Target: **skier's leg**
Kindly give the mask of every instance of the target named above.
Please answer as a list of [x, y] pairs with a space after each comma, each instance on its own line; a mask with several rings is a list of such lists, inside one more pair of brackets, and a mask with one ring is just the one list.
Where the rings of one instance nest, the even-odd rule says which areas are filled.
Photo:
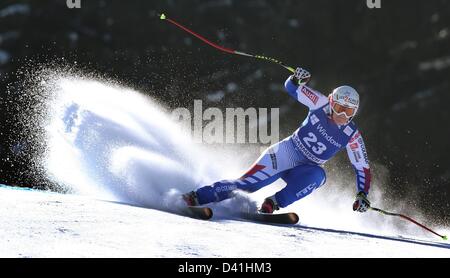
[[305, 164], [304, 165], [300, 165], [288, 171], [284, 174], [282, 178], [288, 184], [283, 189], [275, 194], [275, 199], [279, 207], [285, 207], [298, 200], [299, 200], [308, 195], [317, 188], [324, 184], [326, 180], [326, 175], [324, 170], [321, 166]]
[[282, 176], [284, 172], [296, 166], [296, 160], [292, 153], [295, 151], [291, 141], [286, 139], [266, 149], [263, 153], [253, 165], [241, 178], [233, 180], [224, 180], [216, 182], [214, 184], [202, 187], [196, 190], [196, 194], [199, 205], [216, 202], [232, 197], [232, 192], [237, 189], [249, 192], [253, 192], [258, 190], [265, 186], [269, 185]]

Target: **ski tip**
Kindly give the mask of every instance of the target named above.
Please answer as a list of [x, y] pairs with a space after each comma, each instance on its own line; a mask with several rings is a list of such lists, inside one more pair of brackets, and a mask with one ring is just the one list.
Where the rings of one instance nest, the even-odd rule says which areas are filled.
[[290, 217], [293, 224], [297, 224], [299, 221], [299, 217], [296, 213], [292, 213], [291, 215], [290, 213]]
[[189, 215], [194, 218], [205, 220], [207, 220], [213, 217], [213, 213], [212, 209], [208, 207], [204, 207], [188, 206], [187, 208], [189, 212], [188, 215]]
[[164, 13], [162, 13], [161, 15], [160, 13], [160, 18], [161, 20], [165, 20], [166, 18], [166, 17]]
[[448, 239], [446, 235], [442, 236], [443, 241], [444, 240], [447, 240]]
[[205, 214], [208, 220], [209, 219], [213, 217], [213, 213], [212, 209], [208, 208], [207, 208], [205, 212]]

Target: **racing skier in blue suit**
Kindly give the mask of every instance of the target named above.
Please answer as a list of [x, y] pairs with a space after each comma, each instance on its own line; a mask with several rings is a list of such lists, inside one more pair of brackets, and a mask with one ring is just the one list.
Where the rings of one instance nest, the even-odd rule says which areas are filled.
[[324, 184], [326, 180], [326, 174], [321, 165], [331, 158], [339, 151], [345, 148], [356, 174], [356, 198], [353, 204], [353, 211], [364, 212], [369, 209], [370, 203], [367, 198], [371, 181], [371, 176], [368, 158], [362, 135], [353, 120], [359, 106], [359, 96], [355, 89], [349, 86], [338, 86], [328, 97], [305, 85], [312, 75], [306, 70], [298, 67], [294, 74], [288, 77], [285, 83], [285, 88], [289, 95], [309, 108], [308, 115], [299, 128], [290, 136], [266, 149], [248, 171], [240, 178], [233, 180], [222, 180], [182, 195], [188, 206], [203, 205], [212, 202], [218, 202], [233, 196], [232, 191], [239, 190], [250, 192], [254, 192], [272, 183], [280, 178], [286, 182], [286, 186], [274, 195], [266, 198], [260, 208], [260, 212], [271, 213], [305, 197]]

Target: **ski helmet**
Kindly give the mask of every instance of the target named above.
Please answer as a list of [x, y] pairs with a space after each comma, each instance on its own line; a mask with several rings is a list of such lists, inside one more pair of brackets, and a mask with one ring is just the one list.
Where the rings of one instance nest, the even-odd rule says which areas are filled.
[[333, 112], [339, 115], [345, 114], [346, 118], [350, 119], [354, 117], [358, 109], [359, 105], [359, 95], [355, 89], [349, 86], [344, 85], [336, 88], [333, 91], [329, 96], [330, 106]]

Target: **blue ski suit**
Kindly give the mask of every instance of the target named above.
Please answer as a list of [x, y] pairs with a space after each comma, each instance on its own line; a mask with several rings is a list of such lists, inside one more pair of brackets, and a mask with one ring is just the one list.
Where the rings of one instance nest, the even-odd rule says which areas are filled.
[[245, 174], [238, 179], [230, 180], [222, 180], [200, 188], [196, 190], [198, 201], [200, 205], [223, 200], [233, 196], [232, 191], [239, 190], [250, 192], [254, 192], [272, 183], [280, 178], [286, 182], [286, 186], [274, 195], [279, 207], [285, 207], [306, 196], [324, 184], [326, 180], [326, 174], [321, 165], [345, 147], [356, 174], [356, 183], [357, 191], [369, 192], [371, 177], [368, 158], [363, 138], [356, 125], [353, 121], [341, 126], [337, 125], [330, 119], [331, 111], [328, 98], [319, 92], [312, 89], [305, 85], [296, 86], [289, 77], [285, 83], [285, 88], [289, 95], [309, 108], [308, 115], [299, 128], [290, 136], [266, 149]]

